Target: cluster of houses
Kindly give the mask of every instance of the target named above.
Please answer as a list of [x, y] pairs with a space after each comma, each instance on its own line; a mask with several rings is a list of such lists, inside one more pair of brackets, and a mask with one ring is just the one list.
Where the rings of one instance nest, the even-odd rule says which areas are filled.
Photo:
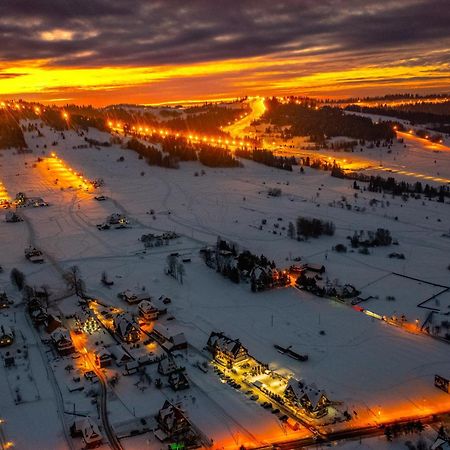
[[171, 388], [175, 391], [183, 390], [188, 389], [190, 385], [187, 377], [185, 373], [185, 368], [177, 365], [177, 364], [173, 356], [170, 353], [169, 356], [160, 360], [158, 364], [158, 373], [164, 376], [168, 376], [168, 383]]
[[47, 312], [47, 308], [44, 306], [48, 298], [47, 292], [33, 289], [31, 294], [27, 302], [27, 311], [35, 327], [39, 328], [44, 327], [45, 331], [50, 335], [52, 344], [60, 356], [66, 356], [75, 352], [75, 350], [70, 333], [63, 325], [61, 320], [54, 315]]
[[[245, 379], [247, 384], [253, 385], [282, 406], [289, 407], [294, 410], [299, 410], [312, 418], [319, 418], [328, 415], [328, 407], [331, 403], [328, 399], [325, 392], [319, 389], [313, 384], [308, 385], [303, 380], [299, 381], [294, 378], [286, 379], [278, 373], [269, 370], [267, 365], [261, 363], [251, 356], [248, 351], [239, 340], [230, 338], [221, 332], [212, 332], [209, 337], [207, 342], [206, 349], [210, 352], [217, 363], [229, 369], [236, 369], [246, 367], [246, 372], [250, 378]], [[250, 380], [251, 377], [257, 377], [262, 374], [281, 380], [279, 385], [285, 385], [283, 392], [275, 392], [267, 385], [258, 380]]]
[[274, 262], [270, 262], [264, 255], [258, 256], [253, 254], [247, 250], [239, 252], [236, 244], [224, 240], [218, 237], [216, 245], [202, 248], [200, 252], [207, 266], [214, 269], [234, 282], [239, 283], [242, 279], [250, 281], [252, 291], [254, 292], [287, 286], [290, 282], [289, 272], [277, 269]]
[[250, 274], [251, 284], [251, 288], [254, 292], [258, 291], [262, 291], [279, 287], [287, 286], [290, 282], [289, 274], [285, 271], [276, 269], [269, 266], [265, 267], [259, 266], [255, 266], [252, 270]]
[[341, 285], [324, 280], [325, 266], [318, 264], [305, 264], [294, 271], [298, 276], [296, 280], [296, 285], [300, 288], [322, 297], [326, 296], [341, 299], [346, 299], [353, 298], [359, 295], [360, 293], [353, 285], [349, 284]]
[[14, 202], [12, 203], [17, 207], [45, 207], [49, 206], [49, 204], [39, 197], [27, 197], [26, 193], [20, 192], [16, 195]]
[[174, 232], [165, 232], [159, 235], [156, 235], [152, 233], [147, 234], [143, 234], [140, 239], [141, 242], [143, 242], [145, 248], [157, 247], [169, 244], [169, 241], [175, 239], [180, 236]]

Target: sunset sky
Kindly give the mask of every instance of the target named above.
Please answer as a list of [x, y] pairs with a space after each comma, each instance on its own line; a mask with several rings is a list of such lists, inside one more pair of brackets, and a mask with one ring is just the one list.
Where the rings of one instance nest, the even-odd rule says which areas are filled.
[[325, 97], [337, 97], [405, 92], [450, 92], [450, 9], [448, 0], [346, 1], [342, 0], [254, 1], [189, 1], [65, 0], [0, 0], [0, 99], [18, 98], [54, 103], [78, 103], [100, 105], [115, 103], [153, 103], [225, 98], [247, 95], [295, 94]]

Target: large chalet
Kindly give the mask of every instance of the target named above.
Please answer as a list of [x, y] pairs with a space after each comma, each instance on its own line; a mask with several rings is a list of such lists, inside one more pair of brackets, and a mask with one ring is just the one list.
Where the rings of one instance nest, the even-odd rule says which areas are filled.
[[249, 357], [247, 349], [241, 344], [239, 340], [234, 340], [219, 332], [212, 332], [208, 340], [207, 345], [208, 350], [212, 353], [216, 361], [229, 367], [246, 361]]
[[317, 418], [325, 416], [328, 412], [327, 408], [330, 403], [324, 391], [318, 389], [314, 384], [308, 385], [303, 381], [301, 381], [291, 378], [288, 383], [284, 392], [285, 399], [294, 406], [303, 410], [312, 417]]
[[113, 322], [114, 331], [121, 340], [128, 343], [132, 343], [136, 342], [140, 340], [140, 331], [139, 327], [135, 321], [131, 314], [126, 313], [122, 313], [114, 317]]

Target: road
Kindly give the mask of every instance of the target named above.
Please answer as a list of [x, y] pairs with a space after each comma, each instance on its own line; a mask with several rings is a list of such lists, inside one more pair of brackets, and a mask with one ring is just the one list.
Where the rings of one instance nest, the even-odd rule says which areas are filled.
[[374, 437], [384, 435], [385, 428], [389, 426], [398, 425], [405, 425], [409, 422], [414, 421], [420, 421], [423, 425], [437, 423], [450, 419], [449, 418], [450, 411], [437, 415], [432, 415], [422, 416], [394, 421], [387, 422], [376, 426], [372, 426], [341, 430], [329, 433], [324, 437], [319, 438], [319, 439], [311, 437], [276, 443], [272, 443], [271, 445], [259, 447], [253, 450], [299, 450], [303, 448], [320, 444], [329, 444], [339, 440]]
[[[107, 381], [104, 375], [90, 359], [88, 354], [84, 348], [77, 348], [77, 351], [84, 355], [89, 364], [96, 374], [99, 380], [101, 388], [100, 393], [100, 398], [99, 411], [104, 431], [112, 449], [117, 450], [124, 450], [120, 442], [110, 424], [108, 415], [107, 404]], [[70, 448], [73, 448], [72, 441], [70, 437], [64, 417], [64, 409], [63, 400], [60, 389], [53, 372], [49, 367], [49, 377], [53, 386], [57, 403], [57, 408], [61, 418], [66, 439]], [[28, 228], [30, 245], [36, 246], [36, 233], [31, 221], [27, 215], [23, 213], [24, 221]], [[58, 274], [61, 276], [65, 273], [58, 261], [47, 252], [43, 251], [44, 255]], [[52, 306], [60, 312], [61, 317], [65, 316], [59, 309], [56, 304]], [[69, 324], [63, 319], [63, 325], [70, 330]], [[77, 194], [75, 193], [73, 200], [69, 208], [72, 208]], [[43, 361], [48, 363], [43, 355]], [[31, 324], [30, 327], [35, 331]], [[39, 349], [43, 352], [38, 344]], [[76, 339], [74, 343], [76, 346]]]
[[249, 113], [239, 120], [232, 124], [228, 126], [223, 128], [223, 131], [230, 134], [233, 139], [243, 139], [245, 136], [250, 134], [249, 129], [253, 121], [259, 119], [264, 113], [266, 109], [265, 104], [265, 99], [262, 97], [255, 97], [253, 98], [249, 98], [248, 103], [251, 109]]

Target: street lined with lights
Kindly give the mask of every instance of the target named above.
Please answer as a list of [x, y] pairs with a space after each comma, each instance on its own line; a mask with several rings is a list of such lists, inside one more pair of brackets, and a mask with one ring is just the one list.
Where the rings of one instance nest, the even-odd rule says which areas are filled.
[[92, 190], [92, 185], [87, 178], [84, 177], [81, 173], [76, 171], [66, 164], [62, 159], [57, 156], [55, 152], [52, 152], [51, 155], [43, 160], [44, 165], [54, 178], [54, 184], [62, 188], [75, 188], [87, 191]]

